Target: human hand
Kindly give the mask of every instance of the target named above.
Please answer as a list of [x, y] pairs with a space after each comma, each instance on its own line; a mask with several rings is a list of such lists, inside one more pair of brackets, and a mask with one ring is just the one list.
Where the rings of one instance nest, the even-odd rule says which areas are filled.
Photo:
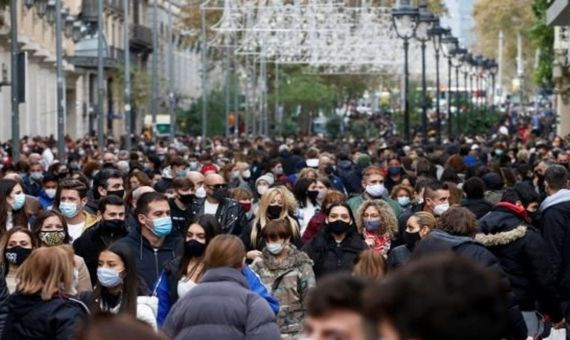
[[560, 329], [565, 328], [566, 324], [565, 318], [562, 319], [562, 320], [557, 323], [553, 323], [552, 326], [553, 329]]
[[252, 251], [248, 251], [246, 254], [247, 259], [252, 260], [256, 258], [256, 257], [260, 257], [262, 256], [262, 252], [258, 250], [250, 250]]

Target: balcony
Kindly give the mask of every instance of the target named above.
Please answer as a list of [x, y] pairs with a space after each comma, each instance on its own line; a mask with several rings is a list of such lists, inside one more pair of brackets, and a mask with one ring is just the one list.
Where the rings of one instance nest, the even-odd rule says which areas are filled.
[[123, 4], [121, 0], [105, 0], [104, 3], [106, 7], [118, 13], [123, 13]]
[[547, 24], [553, 26], [565, 26], [570, 25], [570, 0], [555, 0], [550, 2], [549, 7], [547, 11]]
[[152, 40], [152, 30], [145, 26], [137, 24], [130, 25], [130, 48], [135, 52], [139, 52], [148, 53], [152, 52], [153, 47]]

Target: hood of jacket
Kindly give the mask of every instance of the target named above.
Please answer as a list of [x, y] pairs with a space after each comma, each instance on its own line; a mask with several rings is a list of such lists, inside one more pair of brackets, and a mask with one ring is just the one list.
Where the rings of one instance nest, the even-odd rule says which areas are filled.
[[481, 243], [487, 247], [498, 246], [503, 246], [514, 242], [522, 238], [526, 235], [528, 228], [524, 225], [520, 225], [514, 228], [504, 231], [493, 233], [486, 234], [484, 233], [480, 233], [475, 236], [475, 240]]
[[202, 279], [201, 283], [214, 282], [221, 282], [228, 281], [235, 282], [247, 289], [250, 289], [246, 279], [244, 275], [240, 270], [228, 267], [220, 267], [207, 270], [204, 275]]
[[300, 252], [293, 244], [288, 244], [285, 248], [288, 252], [288, 256], [284, 259], [282, 261], [278, 261], [276, 256], [272, 255], [265, 247], [263, 250], [263, 260], [268, 269], [273, 271], [282, 270], [288, 270], [292, 268], [300, 266], [306, 263], [313, 265], [313, 262], [305, 252]]
[[437, 229], [430, 232], [428, 237], [420, 242], [424, 242], [432, 244], [435, 248], [442, 249], [452, 249], [466, 243], [477, 243], [473, 238], [465, 236], [459, 236], [450, 234], [442, 230]]
[[349, 169], [353, 168], [353, 163], [349, 160], [342, 160], [337, 163], [337, 167], [342, 169], [345, 170], [351, 170]]
[[570, 201], [570, 190], [566, 189], [561, 189], [561, 190], [545, 199], [540, 206], [540, 211], [542, 212], [551, 207], [558, 204]]
[[508, 205], [501, 202], [496, 206], [494, 207], [492, 211], [483, 217], [481, 219], [479, 223], [480, 229], [483, 234], [491, 234], [505, 231], [509, 231], [521, 225], [525, 224], [524, 214], [520, 214], [520, 211], [515, 211], [512, 204]]

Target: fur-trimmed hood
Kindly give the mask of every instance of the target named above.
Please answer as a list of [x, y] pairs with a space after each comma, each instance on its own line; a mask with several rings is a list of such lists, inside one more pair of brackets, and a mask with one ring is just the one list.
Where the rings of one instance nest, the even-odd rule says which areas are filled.
[[475, 240], [481, 243], [487, 247], [498, 246], [503, 246], [514, 242], [522, 238], [526, 235], [527, 231], [527, 226], [522, 225], [510, 230], [494, 233], [486, 234], [480, 233], [475, 236]]

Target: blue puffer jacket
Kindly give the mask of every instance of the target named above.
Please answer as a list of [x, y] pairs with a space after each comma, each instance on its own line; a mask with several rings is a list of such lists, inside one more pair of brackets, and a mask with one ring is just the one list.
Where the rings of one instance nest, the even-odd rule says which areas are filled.
[[[166, 266], [160, 278], [156, 291], [159, 302], [158, 308], [157, 323], [160, 328], [166, 319], [171, 308], [179, 298], [177, 290], [178, 282], [176, 279], [176, 272], [180, 262], [180, 258], [176, 258]], [[249, 286], [249, 289], [267, 301], [269, 305], [275, 314], [279, 313], [280, 305], [276, 298], [272, 296], [262, 282], [258, 275], [247, 266], [244, 266], [242, 270]]]
[[205, 274], [201, 283], [194, 288], [174, 305], [165, 323], [163, 330], [171, 339], [220, 339], [277, 340], [281, 338], [274, 314], [267, 303], [256, 294], [250, 291], [245, 276], [238, 270], [227, 267], [209, 269]]

